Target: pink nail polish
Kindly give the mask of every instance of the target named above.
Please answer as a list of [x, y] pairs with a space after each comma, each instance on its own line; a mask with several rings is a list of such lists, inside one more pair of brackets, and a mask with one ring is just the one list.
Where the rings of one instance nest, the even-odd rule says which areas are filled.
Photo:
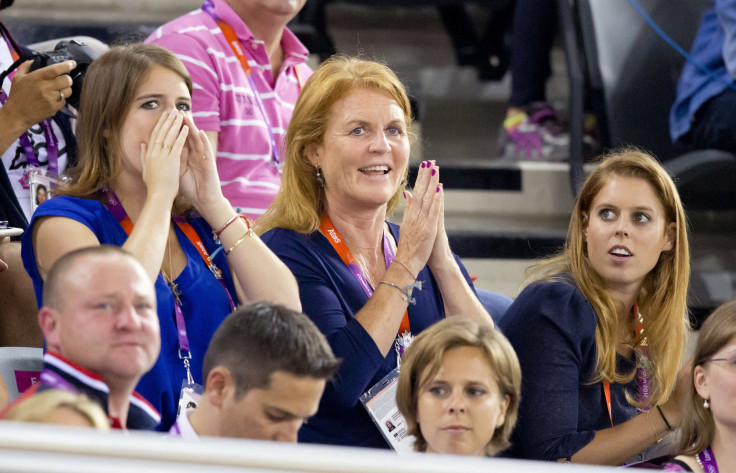
[[432, 169], [431, 174], [433, 177], [436, 173], [436, 170], [434, 169]]
[[422, 162], [421, 163], [420, 167], [423, 168], [425, 167], [425, 163], [424, 161]]
[[403, 196], [405, 200], [406, 198], [406, 191], [403, 191]]
[[438, 186], [436, 190], [437, 193], [441, 192], [440, 191], [440, 186]]

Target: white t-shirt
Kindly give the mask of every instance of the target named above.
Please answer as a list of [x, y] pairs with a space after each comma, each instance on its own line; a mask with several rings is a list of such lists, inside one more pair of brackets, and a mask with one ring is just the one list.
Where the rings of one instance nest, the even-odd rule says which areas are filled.
[[[27, 219], [31, 219], [31, 190], [23, 188], [21, 181], [28, 169], [28, 165], [24, 149], [18, 139], [6, 150], [0, 150], [2, 154], [1, 159], [16, 196]], [[27, 133], [36, 155], [42, 173], [46, 176], [48, 169], [46, 139], [41, 124], [35, 124]], [[52, 121], [52, 128], [58, 142], [58, 169], [60, 174], [66, 169], [68, 156], [65, 139], [61, 129], [56, 123]], [[10, 47], [4, 39], [0, 39], [0, 72], [5, 71], [13, 62], [10, 51]], [[11, 86], [11, 81], [13, 73], [2, 83], [2, 88], [8, 95], [12, 95]]]

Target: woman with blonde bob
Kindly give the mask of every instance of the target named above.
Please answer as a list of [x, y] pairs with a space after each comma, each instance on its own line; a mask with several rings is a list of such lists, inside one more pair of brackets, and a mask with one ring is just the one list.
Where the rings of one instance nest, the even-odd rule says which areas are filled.
[[521, 386], [521, 372], [518, 359], [511, 345], [501, 333], [487, 325], [480, 325], [470, 320], [455, 318], [441, 321], [421, 333], [410, 345], [400, 371], [397, 395], [398, 408], [406, 420], [409, 433], [415, 437], [414, 450], [424, 452], [484, 456], [492, 456], [510, 445], [509, 438], [516, 422]]
[[[678, 369], [689, 328], [686, 303], [689, 274], [689, 250], [685, 215], [676, 187], [664, 168], [651, 156], [635, 149], [625, 149], [603, 157], [583, 185], [574, 208], [563, 253], [531, 268], [526, 279], [531, 282], [522, 292], [499, 324], [518, 354], [524, 376], [521, 407], [511, 455], [526, 458], [599, 464], [620, 465], [656, 442], [681, 423], [678, 400], [684, 391], [684, 382], [678, 382]], [[679, 377], [687, 375], [683, 367]]]
[[55, 389], [49, 389], [34, 395], [19, 403], [7, 412], [3, 420], [9, 421], [28, 422], [87, 427], [93, 427], [99, 430], [110, 430], [110, 422], [102, 408], [83, 394], [77, 394], [72, 392]]
[[[491, 319], [479, 301], [464, 268], [451, 251], [444, 226], [442, 189], [439, 167], [431, 161], [421, 163], [413, 194], [404, 190], [408, 170], [411, 109], [404, 87], [389, 67], [371, 61], [341, 56], [325, 61], [308, 80], [296, 104], [286, 136], [283, 182], [273, 204], [257, 223], [264, 242], [284, 261], [297, 278], [304, 311], [326, 336], [336, 356], [343, 360], [334, 381], [327, 385], [318, 413], [300, 431], [299, 441], [384, 448], [389, 447], [359, 401], [360, 396], [397, 366], [402, 349], [414, 335], [445, 317], [460, 316], [491, 324]], [[403, 194], [406, 203], [401, 227], [385, 221], [398, 206]]]
[[693, 368], [683, 411], [683, 417], [677, 451], [680, 455], [663, 469], [668, 471], [723, 472], [736, 471], [736, 451], [733, 446], [736, 441], [736, 380], [736, 301], [731, 301], [721, 306], [709, 316], [701, 326], [693, 359]]
[[[123, 247], [142, 264], [155, 287], [162, 343], [160, 355], [152, 370], [142, 378], [136, 390], [162, 415], [162, 429], [167, 429], [174, 423], [183, 380], [202, 383], [202, 360], [214, 331], [237, 304], [267, 299], [300, 310], [296, 282], [286, 266], [251, 232], [249, 220], [240, 217], [223, 195], [215, 163], [215, 155], [204, 132], [197, 129], [192, 120], [191, 103], [192, 83], [185, 67], [171, 52], [157, 46], [137, 44], [113, 47], [88, 67], [81, 96], [77, 134], [80, 158], [69, 185], [55, 190], [56, 197], [43, 203], [36, 210], [22, 244], [23, 263], [33, 282], [39, 307], [43, 305], [44, 280], [55, 261], [75, 249], [106, 244]], [[108, 300], [100, 301], [100, 313], [111, 313], [119, 306]]]

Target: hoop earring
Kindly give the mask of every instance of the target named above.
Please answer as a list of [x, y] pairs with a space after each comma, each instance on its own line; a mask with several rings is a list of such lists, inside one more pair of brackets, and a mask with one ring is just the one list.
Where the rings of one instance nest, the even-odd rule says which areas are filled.
[[703, 406], [705, 409], [709, 409], [710, 408], [710, 404], [708, 399], [704, 399]]
[[316, 180], [318, 186], [320, 187], [324, 187], [325, 185], [325, 180], [321, 172], [321, 168], [317, 167], [316, 170], [315, 180]]

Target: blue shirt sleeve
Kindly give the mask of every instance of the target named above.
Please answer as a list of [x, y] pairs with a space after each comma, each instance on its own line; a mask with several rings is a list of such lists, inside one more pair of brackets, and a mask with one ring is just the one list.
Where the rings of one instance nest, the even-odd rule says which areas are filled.
[[[313, 240], [322, 235], [303, 236], [287, 230], [275, 229], [263, 236], [264, 241], [292, 271], [298, 282], [303, 312], [308, 315], [326, 337], [336, 356], [343, 360], [340, 369], [325, 391], [325, 400], [339, 408], [349, 409], [355, 406], [360, 396], [368, 387], [383, 362], [384, 358], [373, 340], [358, 321], [354, 317], [355, 313], [352, 309], [357, 302], [362, 307], [368, 299], [364, 293], [356, 291], [353, 282], [344, 278], [353, 276], [334, 269], [329, 254], [316, 253]], [[342, 292], [335, 291], [336, 286], [344, 288]]]
[[732, 78], [736, 78], [736, 0], [715, 0], [715, 8], [719, 24], [724, 33], [724, 38], [722, 50], [723, 59], [729, 73]]
[[591, 363], [595, 363], [595, 331], [597, 319], [592, 308], [573, 285], [561, 283], [539, 283], [526, 288], [509, 308], [499, 327], [512, 344], [518, 355], [522, 371], [522, 395], [518, 421], [514, 434], [511, 455], [529, 459], [554, 460], [571, 456], [591, 441], [596, 433], [593, 429], [579, 430], [579, 389], [581, 384], [585, 384], [591, 373]]

